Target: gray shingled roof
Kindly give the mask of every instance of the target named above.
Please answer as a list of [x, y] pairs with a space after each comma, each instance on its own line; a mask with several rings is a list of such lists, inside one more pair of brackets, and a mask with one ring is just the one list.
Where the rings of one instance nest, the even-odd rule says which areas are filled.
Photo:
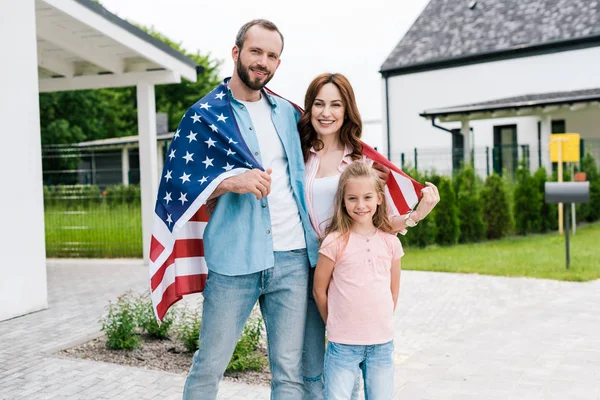
[[600, 35], [600, 1], [596, 0], [478, 0], [473, 10], [468, 6], [473, 0], [431, 0], [424, 10], [381, 67], [382, 72], [424, 63], [432, 63], [444, 60], [544, 44]]
[[424, 111], [420, 115], [424, 117], [432, 116], [458, 114], [463, 114], [476, 112], [495, 111], [506, 109], [516, 109], [528, 107], [532, 107], [547, 106], [563, 104], [571, 104], [595, 101], [600, 101], [600, 88], [582, 90], [531, 94], [493, 100], [483, 102], [429, 110]]

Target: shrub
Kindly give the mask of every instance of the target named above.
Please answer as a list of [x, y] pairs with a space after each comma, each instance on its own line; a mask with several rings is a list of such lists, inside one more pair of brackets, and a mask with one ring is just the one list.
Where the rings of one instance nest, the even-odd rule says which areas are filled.
[[227, 367], [226, 372], [233, 372], [231, 371], [239, 372], [248, 370], [255, 371], [259, 371], [263, 369], [266, 364], [266, 360], [263, 354], [257, 351], [260, 342], [262, 319], [258, 318], [250, 318], [245, 326], [242, 334], [235, 348], [231, 359]]
[[460, 171], [456, 178], [457, 198], [459, 221], [459, 243], [479, 242], [485, 239], [485, 226], [483, 220], [483, 213], [481, 199], [478, 192], [477, 181], [474, 170], [471, 166], [467, 166]]
[[140, 196], [140, 185], [130, 185], [126, 186], [122, 184], [117, 185], [107, 186], [103, 192], [104, 198], [107, 204], [112, 205], [119, 205], [123, 204], [132, 205], [139, 205], [141, 197]]
[[593, 222], [600, 219], [600, 175], [596, 161], [590, 153], [588, 153], [581, 159], [581, 170], [586, 173], [586, 178], [590, 183], [590, 203], [579, 204], [577, 207], [577, 217], [578, 221], [584, 221]]
[[518, 234], [525, 235], [541, 231], [541, 218], [542, 192], [540, 192], [537, 182], [531, 175], [529, 168], [522, 165], [516, 170], [516, 183], [514, 191], [514, 207], [515, 229]]
[[168, 339], [170, 329], [174, 322], [174, 309], [169, 310], [159, 325], [158, 321], [155, 315], [151, 299], [149, 293], [145, 293], [147, 294], [140, 296], [136, 304], [136, 315], [137, 325], [141, 331], [146, 333], [151, 337], [161, 340]]
[[[435, 243], [436, 235], [435, 215], [436, 209], [435, 207], [430, 214], [424, 219], [420, 221], [416, 227], [409, 228], [406, 235], [398, 235], [403, 245], [407, 247], [413, 246], [422, 248]], [[431, 182], [436, 179], [439, 180], [439, 176], [433, 178], [427, 174], [421, 174], [409, 166], [404, 169], [405, 172], [419, 182], [423, 183], [426, 182]]]
[[487, 177], [481, 194], [483, 205], [483, 217], [486, 228], [488, 238], [491, 239], [501, 238], [511, 231], [512, 222], [507, 193], [503, 179], [495, 173]]
[[558, 229], [557, 214], [558, 213], [556, 204], [549, 204], [545, 202], [545, 184], [547, 181], [547, 172], [545, 168], [541, 167], [534, 173], [533, 178], [538, 191], [541, 195], [540, 202], [540, 232], [546, 232]]
[[179, 316], [179, 321], [177, 325], [177, 337], [183, 344], [187, 351], [194, 352], [199, 349], [199, 340], [201, 324], [201, 319], [198, 312], [183, 311]]
[[436, 207], [437, 209], [435, 213], [435, 222], [437, 227], [436, 236], [436, 243], [442, 245], [452, 245], [457, 243], [459, 236], [459, 229], [458, 210], [455, 192], [451, 180], [443, 176], [440, 180], [438, 188], [440, 195], [440, 201]]
[[100, 321], [102, 325], [101, 329], [107, 337], [106, 348], [116, 350], [130, 350], [139, 347], [139, 338], [136, 331], [136, 320], [135, 305], [132, 300], [131, 293], [129, 292], [118, 298], [116, 303], [109, 303], [107, 310], [107, 315], [103, 317]]

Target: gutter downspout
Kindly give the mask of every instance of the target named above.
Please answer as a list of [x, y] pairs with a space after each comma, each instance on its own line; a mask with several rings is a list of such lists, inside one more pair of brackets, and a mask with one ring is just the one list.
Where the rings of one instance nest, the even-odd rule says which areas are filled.
[[389, 101], [388, 78], [388, 76], [384, 74], [385, 78], [385, 92], [386, 114], [386, 123], [387, 145], [387, 157], [391, 162], [391, 145], [390, 128], [390, 124]]
[[436, 124], [435, 122], [436, 116], [432, 116], [431, 120], [433, 128], [434, 127], [450, 133], [453, 134], [455, 133], [451, 130], [442, 126]]

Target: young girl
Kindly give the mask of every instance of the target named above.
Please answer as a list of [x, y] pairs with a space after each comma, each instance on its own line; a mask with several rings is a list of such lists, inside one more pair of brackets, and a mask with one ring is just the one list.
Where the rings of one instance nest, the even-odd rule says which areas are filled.
[[361, 162], [354, 162], [348, 166], [341, 175], [335, 199], [335, 210], [321, 247], [315, 274], [313, 292], [320, 313], [326, 324], [328, 339], [324, 368], [325, 382], [325, 400], [350, 400], [359, 370], [363, 371], [365, 398], [383, 400], [393, 399], [393, 339], [392, 316], [397, 303], [400, 281], [400, 262], [403, 252], [399, 239], [395, 236], [386, 212], [387, 208], [383, 185], [371, 167]]

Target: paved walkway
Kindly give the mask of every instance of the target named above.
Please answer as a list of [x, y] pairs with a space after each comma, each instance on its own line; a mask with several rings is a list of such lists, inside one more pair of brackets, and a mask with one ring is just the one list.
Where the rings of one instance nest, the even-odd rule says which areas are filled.
[[[600, 400], [600, 282], [574, 283], [467, 275], [403, 271], [399, 308], [396, 314], [396, 360], [395, 399], [464, 400], [525, 399]], [[49, 309], [0, 323], [0, 399], [180, 399], [185, 375], [174, 374], [57, 356], [57, 351], [85, 341], [99, 333], [98, 320], [107, 302], [128, 289], [140, 291], [147, 287], [147, 272], [139, 261], [112, 261], [48, 260]], [[223, 382], [218, 399], [269, 399], [268, 388]]]

